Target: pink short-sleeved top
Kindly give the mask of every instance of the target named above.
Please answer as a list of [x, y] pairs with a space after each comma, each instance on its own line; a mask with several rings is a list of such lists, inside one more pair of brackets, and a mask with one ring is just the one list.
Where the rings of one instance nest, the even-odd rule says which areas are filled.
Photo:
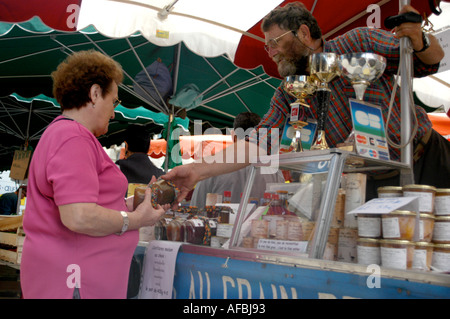
[[44, 132], [32, 157], [29, 174], [27, 203], [23, 223], [26, 236], [23, 249], [21, 264], [21, 285], [24, 298], [72, 298], [75, 285], [79, 287], [81, 298], [126, 298], [129, 270], [132, 257], [138, 241], [138, 231], [130, 231], [120, 236], [114, 234], [102, 237], [94, 237], [74, 232], [65, 227], [61, 222], [58, 206], [73, 203], [94, 203], [110, 209], [128, 211], [124, 199], [127, 189], [127, 180], [120, 170], [111, 160], [93, 134], [80, 124], [75, 121], [59, 116]]

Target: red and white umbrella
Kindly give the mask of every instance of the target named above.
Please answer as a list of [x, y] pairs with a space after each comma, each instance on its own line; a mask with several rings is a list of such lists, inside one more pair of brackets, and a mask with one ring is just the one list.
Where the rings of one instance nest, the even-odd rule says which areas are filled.
[[[139, 31], [152, 43], [163, 46], [169, 46], [183, 41], [191, 50], [200, 55], [208, 57], [226, 54], [238, 66], [251, 69], [262, 65], [266, 73], [275, 77], [279, 77], [275, 64], [267, 55], [263, 48], [264, 37], [260, 27], [262, 18], [274, 8], [279, 5], [283, 6], [293, 0], [177, 0], [31, 0], [24, 2], [13, 0], [3, 0], [0, 4], [0, 22], [22, 22], [38, 15], [46, 25], [57, 30], [74, 31], [92, 25], [103, 34], [112, 37], [124, 37]], [[333, 37], [357, 26], [371, 25], [383, 28], [383, 21], [388, 16], [397, 14], [399, 9], [399, 0], [304, 0], [302, 1], [317, 19], [325, 38]], [[411, 5], [427, 16], [431, 13], [429, 2], [422, 0], [411, 0]], [[440, 0], [432, 0], [437, 4]]]

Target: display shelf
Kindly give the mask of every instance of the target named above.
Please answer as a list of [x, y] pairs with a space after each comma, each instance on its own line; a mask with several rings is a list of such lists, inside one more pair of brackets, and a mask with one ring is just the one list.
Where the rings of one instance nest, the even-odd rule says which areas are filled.
[[[222, 268], [227, 269], [229, 259], [234, 259], [253, 262], [267, 263], [300, 268], [317, 269], [341, 273], [350, 273], [360, 275], [366, 277], [368, 274], [367, 265], [363, 265], [352, 263], [315, 259], [310, 258], [307, 256], [291, 256], [278, 252], [270, 252], [252, 249], [244, 249], [240, 248], [230, 249], [224, 249], [188, 244], [182, 244], [180, 251], [184, 253], [214, 257], [218, 257], [223, 259]], [[421, 282], [429, 284], [450, 287], [450, 276], [446, 274], [416, 270], [406, 270], [387, 268], [383, 268], [383, 278], [392, 278], [400, 280], [406, 280], [410, 282]]]

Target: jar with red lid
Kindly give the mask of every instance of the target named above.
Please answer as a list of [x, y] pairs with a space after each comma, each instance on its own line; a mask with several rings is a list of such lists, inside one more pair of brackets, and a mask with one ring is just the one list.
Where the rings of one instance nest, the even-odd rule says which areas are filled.
[[268, 206], [270, 203], [272, 199], [272, 193], [266, 192], [263, 195], [263, 196], [260, 201], [260, 205], [263, 206]]
[[273, 194], [272, 197], [272, 199], [269, 206], [268, 215], [283, 215], [284, 210], [278, 194]]
[[277, 191], [277, 193], [272, 195], [272, 201], [271, 201], [269, 206], [270, 206], [268, 213], [268, 215], [296, 215], [290, 211], [289, 210], [287, 206], [287, 191]]
[[222, 202], [225, 203], [231, 203], [231, 191], [224, 191], [223, 195], [223, 199]]

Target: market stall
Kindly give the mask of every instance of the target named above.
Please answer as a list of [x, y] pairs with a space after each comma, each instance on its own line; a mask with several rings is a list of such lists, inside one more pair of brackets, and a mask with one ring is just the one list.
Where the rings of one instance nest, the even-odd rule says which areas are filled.
[[[395, 214], [406, 209], [398, 204], [399, 198], [408, 203], [412, 212], [416, 197], [407, 194], [408, 188], [395, 188], [405, 196], [389, 198], [386, 191], [380, 190], [380, 198], [362, 213], [348, 214], [353, 209], [364, 207], [364, 194], [360, 189], [364, 184], [365, 170], [386, 167], [400, 168], [402, 164], [364, 158], [339, 149], [283, 154], [277, 158], [279, 167], [302, 176], [302, 182], [272, 185], [270, 203], [249, 201], [249, 192], [253, 184], [254, 174], [249, 180], [240, 204], [221, 203], [202, 211], [192, 207], [181, 208], [178, 212], [173, 212], [155, 227], [156, 238], [164, 241], [152, 241], [149, 246], [142, 244], [139, 254], [146, 254], [141, 285], [141, 298], [151, 291], [158, 296], [155, 287], [165, 287], [145, 269], [155, 269], [155, 264], [149, 265], [152, 253], [161, 249], [160, 257], [166, 261], [165, 275], [173, 277], [173, 287], [168, 288], [166, 297], [201, 299], [266, 298], [444, 298], [450, 297], [449, 239], [441, 232], [448, 218], [448, 207], [442, 204], [450, 195], [450, 190], [431, 190], [433, 208], [416, 208], [417, 213], [408, 213], [409, 225], [402, 215]], [[269, 164], [274, 158], [264, 158], [253, 166], [254, 172]], [[364, 167], [354, 168], [347, 164], [357, 158], [365, 162]], [[172, 274], [167, 261], [174, 257]], [[284, 203], [276, 195], [287, 194]], [[388, 232], [397, 227], [399, 234]]]
[[[425, 189], [428, 207], [421, 208], [418, 201], [425, 202], [420, 195], [406, 195], [410, 190], [405, 186], [391, 199], [380, 196], [380, 200], [364, 206], [365, 171], [392, 168], [407, 171], [411, 168], [409, 162], [394, 162], [384, 158], [363, 156], [353, 151], [326, 149], [267, 156], [254, 163], [240, 203], [228, 203], [224, 195], [221, 202], [217, 201], [205, 209], [182, 206], [176, 211], [171, 211], [154, 228], [154, 240], [141, 242], [135, 254], [142, 261], [142, 277], [139, 281], [140, 289], [137, 298], [191, 298], [195, 299], [272, 298], [450, 298], [449, 256], [448, 219], [450, 213], [446, 210], [449, 194], [447, 189]], [[291, 183], [271, 185], [264, 198], [250, 198], [256, 172], [269, 166], [287, 171], [292, 178]], [[364, 233], [369, 230], [362, 222], [370, 223], [369, 231], [377, 229], [376, 233]]]
[[[300, 151], [264, 157], [252, 165], [252, 172], [238, 207], [231, 214], [228, 208], [234, 205], [225, 202], [199, 210], [192, 207], [173, 212], [155, 228], [156, 240], [147, 247], [139, 298], [187, 298], [198, 299], [269, 298], [450, 298], [450, 239], [448, 233], [450, 189], [437, 189], [431, 186], [404, 183], [411, 179], [412, 162], [410, 145], [403, 150], [400, 162], [390, 160], [386, 151], [388, 145], [382, 124], [377, 130], [358, 130], [348, 150], [324, 147], [304, 152]], [[250, 198], [255, 172], [269, 166], [285, 170], [298, 177], [288, 184], [272, 185], [269, 200]], [[365, 203], [366, 172], [387, 169], [399, 170], [404, 177], [402, 185], [379, 190], [378, 197]], [[410, 115], [402, 113], [402, 142], [408, 144], [411, 120]], [[402, 84], [402, 109], [409, 109], [410, 86]], [[407, 60], [411, 57], [405, 56], [401, 72], [406, 79], [411, 77]], [[357, 93], [357, 100], [351, 101], [358, 113], [364, 103]], [[381, 112], [367, 112], [378, 123], [382, 123]], [[362, 75], [354, 68], [346, 75], [350, 78]], [[359, 122], [357, 118], [352, 125], [357, 131]], [[319, 115], [317, 130], [323, 129]], [[375, 147], [362, 148], [358, 143], [370, 145]], [[407, 47], [409, 43], [402, 41], [401, 46]], [[161, 264], [168, 266], [162, 271]]]

